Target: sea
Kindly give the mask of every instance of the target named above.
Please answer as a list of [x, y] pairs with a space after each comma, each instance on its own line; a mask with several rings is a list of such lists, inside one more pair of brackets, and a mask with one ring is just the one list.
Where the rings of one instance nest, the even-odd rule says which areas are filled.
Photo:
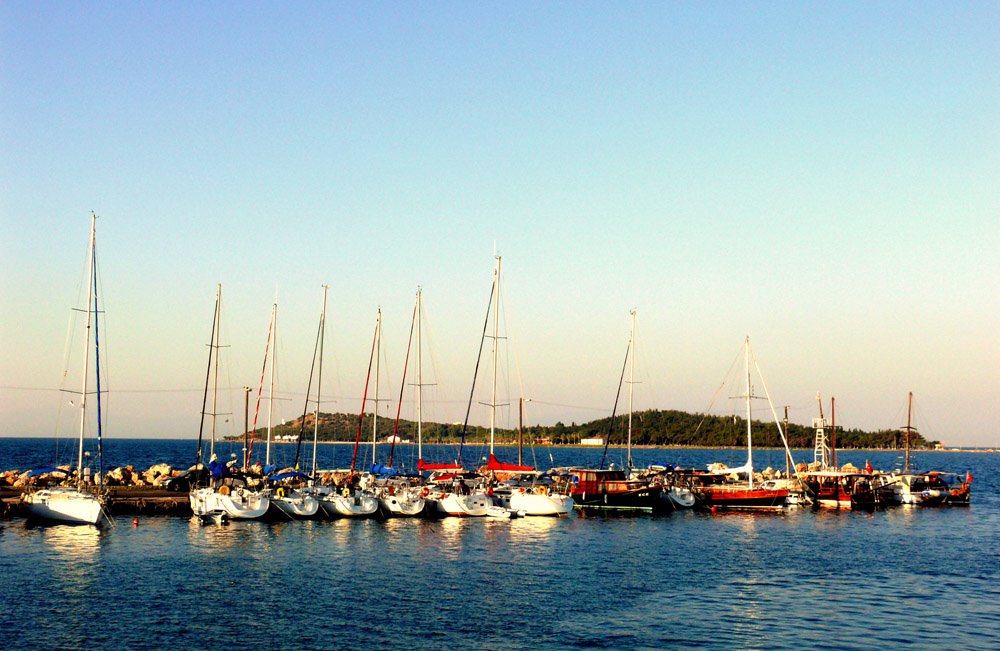
[[[682, 511], [660, 516], [572, 516], [561, 518], [246, 522], [206, 526], [186, 517], [116, 517], [114, 527], [40, 526], [18, 519], [0, 522], [0, 640], [6, 646], [45, 649], [201, 648], [326, 649], [921, 649], [1000, 650], [1000, 453], [921, 452], [917, 466], [973, 475], [972, 505], [968, 507], [923, 508], [899, 507], [873, 512], [791, 509], [775, 514]], [[194, 463], [195, 441], [105, 440], [105, 467], [130, 464], [142, 470], [160, 461], [184, 469]], [[664, 463], [696, 468], [717, 460], [736, 465], [745, 461], [746, 450], [640, 448], [633, 451], [635, 466]], [[51, 464], [56, 444], [44, 439], [0, 439], [0, 470]], [[540, 467], [600, 464], [601, 449], [539, 447], [524, 449], [524, 461]], [[839, 451], [838, 462], [891, 470], [901, 461], [897, 452]], [[352, 446], [319, 445], [317, 466], [340, 469], [351, 464]], [[755, 467], [785, 468], [781, 450], [754, 450]], [[425, 446], [424, 457], [441, 462], [458, 456], [456, 446]], [[274, 446], [274, 462], [291, 465], [296, 446]], [[413, 445], [395, 450], [397, 466], [415, 463]], [[466, 446], [462, 458], [472, 465], [486, 453], [481, 446]], [[241, 453], [236, 444], [223, 443], [215, 451], [222, 457]], [[606, 461], [623, 465], [626, 451], [613, 447]], [[496, 452], [503, 461], [516, 461], [517, 450], [507, 447]], [[812, 450], [795, 450], [797, 461], [811, 460]], [[371, 445], [360, 449], [361, 462], [370, 462]], [[300, 460], [311, 464], [311, 447], [301, 451]]]

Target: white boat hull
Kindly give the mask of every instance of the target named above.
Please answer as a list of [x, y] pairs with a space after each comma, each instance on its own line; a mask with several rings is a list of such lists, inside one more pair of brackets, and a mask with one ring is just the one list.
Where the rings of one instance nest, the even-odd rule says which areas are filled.
[[529, 516], [554, 516], [558, 517], [567, 516], [573, 511], [574, 502], [571, 496], [559, 494], [543, 494], [525, 491], [523, 493], [516, 489], [510, 493], [509, 508], [515, 512], [522, 512]]
[[690, 489], [676, 486], [669, 486], [664, 492], [676, 509], [684, 509], [693, 508], [696, 502], [695, 494]]
[[24, 496], [23, 502], [31, 518], [73, 524], [84, 524], [95, 525], [99, 522], [102, 512], [102, 506], [100, 502], [93, 494], [69, 488], [54, 488], [40, 490]]
[[374, 516], [378, 510], [379, 502], [374, 496], [362, 493], [348, 496], [330, 494], [320, 499], [319, 506], [328, 518], [362, 518]]
[[196, 516], [200, 516], [222, 510], [232, 519], [250, 520], [263, 518], [270, 506], [270, 500], [267, 495], [254, 491], [238, 489], [228, 494], [221, 494], [211, 488], [200, 488], [190, 493], [189, 497], [192, 510]]
[[383, 495], [379, 501], [384, 511], [390, 515], [396, 517], [413, 517], [418, 516], [424, 512], [426, 504], [424, 499], [406, 494], [398, 493], [394, 495]]
[[480, 493], [461, 495], [454, 493], [440, 493], [430, 499], [434, 506], [436, 515], [458, 517], [486, 517], [488, 507], [492, 505], [492, 500], [484, 494]]
[[295, 493], [282, 497], [272, 495], [270, 498], [271, 504], [281, 511], [282, 514], [292, 519], [307, 519], [316, 517], [319, 511], [319, 502], [315, 497]]

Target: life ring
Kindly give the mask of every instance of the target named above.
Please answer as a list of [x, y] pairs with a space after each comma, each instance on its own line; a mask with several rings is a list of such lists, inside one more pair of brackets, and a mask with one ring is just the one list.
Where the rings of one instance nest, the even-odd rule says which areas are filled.
[[537, 493], [541, 495], [545, 495], [547, 494], [547, 490], [545, 486], [538, 486], [536, 489]]
[[345, 486], [342, 491], [342, 496], [346, 498], [351, 496], [350, 495], [350, 488], [346, 486]]
[[430, 493], [429, 489], [425, 486], [421, 491], [420, 495], [422, 496], [420, 497], [426, 498]]
[[238, 497], [242, 498], [244, 494], [244, 490], [242, 487], [238, 487], [240, 488], [237, 488], [236, 493]]
[[279, 498], [283, 498], [287, 495], [286, 494], [284, 487], [278, 487], [275, 493], [276, 497]]
[[223, 495], [225, 496], [230, 494], [230, 487], [226, 485], [223, 485], [217, 489], [218, 494]]
[[519, 492], [523, 494], [524, 492], [525, 494], [525, 490], [522, 486], [520, 489], [519, 487]]

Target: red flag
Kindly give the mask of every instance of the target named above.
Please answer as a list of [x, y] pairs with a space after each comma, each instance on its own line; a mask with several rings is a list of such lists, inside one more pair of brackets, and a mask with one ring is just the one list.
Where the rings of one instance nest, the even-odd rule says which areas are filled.
[[870, 474], [873, 472], [873, 468], [869, 460], [866, 460], [866, 464], [865, 468], [866, 472]]
[[967, 471], [966, 479], [966, 483], [967, 483], [971, 484], [973, 480], [973, 476]]

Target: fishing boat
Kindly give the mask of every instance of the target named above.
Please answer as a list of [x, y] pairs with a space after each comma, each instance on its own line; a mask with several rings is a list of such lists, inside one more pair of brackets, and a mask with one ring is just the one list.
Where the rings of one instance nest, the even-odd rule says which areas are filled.
[[831, 470], [806, 471], [804, 481], [812, 497], [813, 502], [820, 507], [840, 509], [869, 510], [885, 504], [878, 489], [878, 484], [871, 473]]
[[836, 399], [830, 398], [830, 422], [824, 416], [821, 396], [818, 392], [819, 417], [812, 419], [815, 431], [814, 446], [814, 461], [801, 476], [809, 498], [815, 506], [824, 508], [869, 510], [888, 504], [882, 482], [869, 464], [863, 473], [849, 463], [839, 470], [837, 466], [836, 427]]
[[[103, 449], [101, 407], [101, 381], [97, 267], [96, 262], [96, 215], [92, 212], [89, 238], [86, 319], [86, 338], [84, 343], [82, 387], [79, 396], [80, 417], [78, 454], [75, 477], [76, 481], [74, 486], [53, 486], [30, 490], [21, 497], [30, 518], [45, 521], [74, 524], [98, 525], [104, 513], [103, 508], [106, 498], [103, 481]], [[86, 481], [84, 463], [84, 445], [88, 409], [91, 331], [93, 335], [94, 362], [96, 385], [94, 394], [97, 402], [96, 423], [99, 463], [98, 484], [95, 488]], [[33, 477], [61, 470], [56, 468], [42, 468], [34, 470]], [[66, 474], [70, 471], [60, 471]]]
[[196, 474], [196, 480], [189, 495], [189, 501], [194, 515], [198, 517], [218, 511], [225, 512], [231, 520], [250, 520], [263, 518], [269, 509], [270, 501], [268, 494], [257, 478], [234, 472], [230, 466], [219, 461], [215, 452], [218, 374], [221, 325], [221, 283], [217, 288], [209, 350], [209, 356], [199, 430], [195, 469], [204, 468], [202, 449], [209, 385], [214, 369], [213, 399], [211, 417], [211, 435], [209, 451], [210, 456], [208, 485], [202, 485], [201, 473]]
[[616, 413], [626, 368], [634, 369], [635, 320], [636, 310], [630, 310], [631, 328], [624, 362], [599, 469], [574, 468], [570, 470], [572, 477], [572, 486], [570, 494], [574, 500], [574, 507], [581, 510], [593, 509], [622, 511], [661, 512], [672, 510], [671, 502], [661, 498], [663, 487], [646, 477], [640, 477], [632, 471], [631, 438], [632, 433], [631, 420], [632, 372], [630, 372], [629, 414], [626, 441], [627, 450], [626, 461], [628, 467], [624, 469], [604, 468], [607, 457], [607, 452], [612, 436]]
[[[702, 485], [696, 488], [695, 492], [700, 504], [705, 508], [767, 510], [779, 510], [783, 508], [789, 493], [788, 488], [767, 485], [763, 483], [755, 483], [753, 460], [751, 399], [758, 396], [753, 396], [751, 382], [751, 353], [750, 338], [746, 337], [743, 350], [745, 373], [745, 390], [743, 396], [745, 401], [746, 419], [747, 461], [741, 466], [735, 468], [710, 466], [710, 472], [698, 476], [702, 481]], [[771, 404], [771, 409], [774, 421], [785, 447], [786, 454], [791, 457], [784, 432]], [[761, 380], [769, 405], [771, 402], [762, 375]]]

